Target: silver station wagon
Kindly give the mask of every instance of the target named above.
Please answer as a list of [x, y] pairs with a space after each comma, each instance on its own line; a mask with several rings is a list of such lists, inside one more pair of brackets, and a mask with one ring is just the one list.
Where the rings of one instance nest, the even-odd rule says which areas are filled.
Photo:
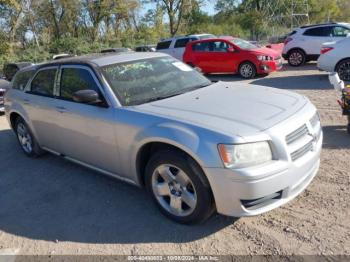
[[315, 108], [306, 97], [287, 91], [260, 86], [221, 82], [213, 83], [190, 67], [163, 53], [121, 53], [117, 54], [104, 54], [67, 58], [25, 68], [18, 72], [11, 83], [12, 88], [5, 94], [5, 111], [8, 121], [15, 132], [21, 147], [27, 156], [36, 157], [47, 151], [105, 174], [147, 189], [151, 197], [162, 212], [168, 217], [180, 223], [195, 223], [203, 221], [214, 212], [234, 217], [257, 215], [275, 208], [291, 200], [306, 188], [318, 171], [322, 141], [322, 132], [318, 114]]

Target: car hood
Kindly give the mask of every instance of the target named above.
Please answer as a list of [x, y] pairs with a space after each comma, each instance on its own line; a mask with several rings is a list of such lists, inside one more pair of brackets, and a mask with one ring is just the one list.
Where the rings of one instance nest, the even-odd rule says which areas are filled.
[[280, 57], [280, 53], [277, 52], [277, 51], [270, 48], [262, 47], [260, 47], [258, 48], [250, 50], [255, 53], [257, 55], [266, 55], [270, 56], [274, 58]]
[[309, 102], [305, 97], [292, 92], [261, 86], [237, 83], [218, 82], [207, 87], [166, 99], [141, 105], [134, 107], [138, 110], [149, 113], [174, 119], [218, 131], [222, 131], [226, 134], [243, 136], [256, 134], [273, 126], [286, 119], [294, 114]]

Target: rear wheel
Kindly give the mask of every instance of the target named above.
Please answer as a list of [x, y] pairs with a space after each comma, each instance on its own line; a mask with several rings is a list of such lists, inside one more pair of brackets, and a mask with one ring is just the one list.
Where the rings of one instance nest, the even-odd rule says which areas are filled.
[[43, 151], [38, 144], [36, 140], [25, 121], [21, 117], [17, 117], [15, 124], [15, 130], [17, 137], [19, 143], [23, 151], [27, 156], [32, 157], [37, 157], [43, 153]]
[[290, 65], [295, 67], [300, 66], [304, 64], [306, 60], [306, 56], [304, 52], [303, 51], [299, 49], [295, 49], [295, 50], [290, 51], [288, 55], [288, 61], [289, 65]]
[[346, 59], [342, 61], [336, 66], [336, 71], [338, 74], [341, 80], [346, 81], [350, 81], [350, 59]]
[[250, 79], [255, 77], [256, 75], [256, 68], [254, 64], [250, 62], [243, 62], [239, 67], [239, 72], [240, 76], [246, 79]]
[[176, 222], [186, 224], [202, 222], [210, 216], [213, 212], [214, 208], [212, 196], [209, 184], [206, 178], [201, 170], [195, 162], [184, 154], [176, 151], [161, 151], [154, 154], [151, 158], [146, 167], [146, 178], [145, 176], [147, 190], [162, 213]]

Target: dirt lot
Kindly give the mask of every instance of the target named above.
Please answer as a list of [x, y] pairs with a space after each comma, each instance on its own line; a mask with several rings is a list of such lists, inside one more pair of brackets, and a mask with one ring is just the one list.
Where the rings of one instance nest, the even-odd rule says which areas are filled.
[[[350, 166], [350, 137], [346, 132], [346, 119], [342, 116], [335, 100], [335, 93], [328, 82], [327, 75], [316, 70], [315, 64], [311, 64], [297, 70], [286, 66], [284, 70], [268, 77], [255, 79], [249, 82], [261, 85], [292, 90], [307, 96], [317, 107], [321, 116], [324, 133], [324, 143], [320, 171], [309, 187], [296, 199], [284, 206], [268, 213], [257, 217], [236, 219], [216, 215], [204, 224], [195, 226], [184, 226], [175, 224], [164, 218], [148, 199], [144, 191], [101, 175], [51, 155], [47, 155], [39, 159], [29, 159], [23, 155], [4, 117], [0, 116], [0, 253], [35, 254], [198, 254], [343, 254], [350, 255], [350, 192], [349, 188]], [[216, 78], [226, 81], [240, 81], [239, 77], [221, 76]]]

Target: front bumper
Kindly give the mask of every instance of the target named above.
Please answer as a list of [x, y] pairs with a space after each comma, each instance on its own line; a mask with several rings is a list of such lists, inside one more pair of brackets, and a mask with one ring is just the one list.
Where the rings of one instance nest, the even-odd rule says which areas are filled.
[[[323, 135], [321, 130], [318, 139], [315, 143], [313, 149], [297, 160], [292, 160], [290, 155], [281, 158], [260, 166], [234, 170], [222, 168], [203, 168], [206, 174], [212, 189], [218, 213], [225, 215], [237, 217], [257, 215], [269, 211], [282, 205], [293, 199], [305, 189], [310, 183], [318, 171], [320, 163], [320, 156], [322, 145]], [[294, 130], [287, 125], [284, 129]], [[290, 121], [293, 126], [294, 121]], [[278, 127], [275, 131], [280, 131]], [[277, 150], [282, 150], [282, 147]]]
[[280, 59], [272, 61], [261, 61], [258, 66], [257, 69], [257, 73], [259, 74], [270, 73], [274, 71], [277, 71], [282, 69], [282, 60], [280, 57]]

